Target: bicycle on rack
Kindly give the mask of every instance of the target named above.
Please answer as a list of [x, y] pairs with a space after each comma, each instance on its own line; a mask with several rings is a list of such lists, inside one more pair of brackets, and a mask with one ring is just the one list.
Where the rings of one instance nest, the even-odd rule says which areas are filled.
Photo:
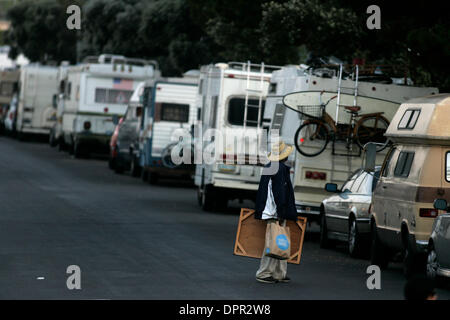
[[351, 155], [355, 143], [358, 145], [360, 154], [363, 147], [369, 142], [377, 142], [377, 152], [384, 150], [388, 144], [388, 139], [383, 135], [389, 125], [389, 121], [383, 116], [383, 112], [379, 112], [359, 115], [361, 107], [357, 106], [336, 106], [343, 107], [350, 115], [350, 122], [346, 125], [336, 125], [334, 121], [329, 114], [325, 112], [326, 106], [338, 96], [334, 96], [324, 104], [304, 106], [297, 106], [297, 111], [302, 114], [306, 118], [296, 132], [295, 137], [295, 146], [299, 153], [307, 157], [313, 157], [322, 153], [326, 148], [329, 142], [333, 141], [333, 154], [335, 154], [334, 145], [336, 141], [341, 140], [345, 141], [346, 149], [350, 152], [345, 155]]

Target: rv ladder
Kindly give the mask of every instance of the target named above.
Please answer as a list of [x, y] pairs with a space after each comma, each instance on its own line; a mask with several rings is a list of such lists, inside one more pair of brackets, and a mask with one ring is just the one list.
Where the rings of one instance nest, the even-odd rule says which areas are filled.
[[[246, 68], [247, 74], [246, 89], [245, 102], [243, 123], [244, 129], [244, 134], [248, 124], [256, 124], [256, 128], [259, 132], [261, 122], [264, 87], [264, 77], [265, 67], [264, 63], [261, 64], [260, 69], [260, 85], [259, 89], [250, 88], [251, 74], [252, 70], [251, 69], [252, 64], [249, 60], [245, 66], [244, 64], [244, 69]], [[248, 120], [248, 112], [249, 108], [253, 108], [258, 110], [258, 115], [257, 120]], [[255, 93], [258, 94], [258, 105], [249, 103], [250, 95]]]

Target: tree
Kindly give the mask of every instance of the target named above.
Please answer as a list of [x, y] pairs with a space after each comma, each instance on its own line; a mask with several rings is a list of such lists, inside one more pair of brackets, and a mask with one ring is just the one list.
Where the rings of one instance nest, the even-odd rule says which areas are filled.
[[66, 20], [68, 16], [65, 9], [71, 4], [77, 3], [77, 1], [63, 0], [48, 0], [46, 1], [22, 1], [17, 4], [8, 10], [7, 16], [11, 21], [11, 28], [6, 34], [6, 42], [13, 48], [10, 52], [11, 58], [15, 58], [20, 51], [32, 61], [37, 62], [46, 63], [52, 61], [57, 61], [68, 60], [74, 63], [76, 60], [76, 43], [77, 31], [70, 30], [66, 28]]

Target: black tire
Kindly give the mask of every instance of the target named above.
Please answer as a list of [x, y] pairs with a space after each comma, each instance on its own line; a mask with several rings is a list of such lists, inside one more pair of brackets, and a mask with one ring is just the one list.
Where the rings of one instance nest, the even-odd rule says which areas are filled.
[[[307, 157], [314, 157], [322, 153], [326, 148], [330, 138], [328, 129], [323, 121], [315, 120], [308, 120], [298, 128], [294, 138], [296, 148], [299, 153]], [[312, 142], [318, 146], [317, 151], [311, 151], [304, 149]]]
[[[411, 245], [411, 241], [406, 241], [406, 244], [404, 244], [403, 259], [403, 271], [406, 278], [408, 279], [417, 274], [422, 274], [426, 273], [427, 262], [426, 261], [426, 256], [422, 254], [415, 253]], [[408, 237], [409, 239], [409, 235], [405, 235]]]
[[356, 125], [355, 130], [356, 144], [362, 149], [367, 143], [372, 142], [383, 143], [382, 147], [377, 145], [376, 149], [377, 153], [383, 151], [388, 145], [389, 139], [383, 135], [389, 126], [389, 121], [384, 117], [380, 115], [375, 115], [364, 118]]
[[154, 185], [158, 183], [159, 179], [159, 175], [156, 173], [153, 172], [149, 173], [149, 175], [148, 180], [151, 185]]
[[358, 230], [356, 219], [353, 216], [350, 220], [349, 224], [348, 237], [348, 248], [350, 256], [354, 258], [358, 258], [361, 257], [363, 250], [363, 240]]
[[209, 212], [213, 211], [214, 207], [215, 200], [216, 196], [214, 188], [211, 186], [205, 186], [205, 187], [202, 193], [202, 201], [201, 205], [203, 210]]
[[376, 265], [383, 269], [387, 268], [389, 261], [389, 257], [387, 249], [381, 242], [378, 235], [377, 227], [375, 223], [372, 223], [371, 234], [371, 255], [370, 260], [372, 265]]
[[139, 164], [138, 159], [133, 155], [132, 154], [132, 159], [130, 165], [130, 175], [133, 177], [139, 177], [141, 174], [141, 168]]
[[331, 247], [331, 241], [328, 237], [328, 231], [326, 221], [326, 217], [324, 212], [323, 212], [320, 217], [320, 238], [319, 240], [320, 244], [320, 248], [325, 249], [327, 249]]
[[437, 275], [438, 265], [438, 261], [436, 252], [434, 246], [432, 242], [429, 244], [427, 256], [426, 273], [427, 277], [432, 280], [438, 282], [439, 280], [439, 276]]

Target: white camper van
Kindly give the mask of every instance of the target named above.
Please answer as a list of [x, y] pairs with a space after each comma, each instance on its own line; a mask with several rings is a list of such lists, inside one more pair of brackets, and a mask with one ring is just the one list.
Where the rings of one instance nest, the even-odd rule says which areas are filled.
[[19, 87], [20, 89], [16, 122], [16, 129], [20, 138], [24, 134], [43, 134], [48, 135], [56, 119], [55, 109], [53, 107], [53, 97], [58, 91], [58, 81], [57, 76], [58, 72], [58, 68], [53, 66], [44, 66], [36, 64], [26, 66], [21, 69], [21, 73]]
[[64, 103], [62, 115], [62, 141], [76, 157], [92, 152], [109, 152], [109, 140], [114, 130], [113, 117], [122, 117], [126, 110], [128, 103], [133, 92], [141, 81], [153, 78], [159, 73], [156, 62], [129, 58], [121, 56], [104, 54], [98, 57], [88, 57], [79, 65], [67, 68], [67, 78], [65, 82]]
[[[264, 118], [272, 119], [271, 129], [278, 129], [283, 140], [290, 144], [295, 145], [295, 136], [298, 129], [306, 118], [300, 113], [295, 111], [295, 105], [319, 105], [334, 97], [325, 110], [334, 123], [338, 120], [337, 126], [348, 126], [349, 116], [343, 105], [360, 106], [359, 114], [364, 115], [382, 112], [381, 116], [387, 120], [391, 121], [401, 103], [411, 98], [438, 93], [438, 88], [424, 88], [382, 83], [357, 81], [350, 78], [345, 79], [335, 75], [330, 78], [316, 76], [307, 70], [307, 66], [301, 66], [288, 66], [272, 74], [270, 90], [267, 100]], [[300, 215], [306, 216], [311, 220], [320, 220], [320, 207], [323, 200], [328, 196], [324, 189], [325, 183], [335, 183], [341, 186], [350, 174], [360, 167], [362, 162], [358, 146], [354, 144], [352, 153], [347, 150], [345, 141], [338, 141], [335, 143], [329, 142], [324, 151], [318, 155], [313, 157], [304, 156], [297, 151], [294, 156], [295, 166], [293, 184], [295, 193], [297, 210]], [[377, 154], [377, 163], [381, 164], [387, 151], [386, 149]], [[291, 105], [293, 109], [286, 107], [283, 102]], [[341, 97], [338, 108], [337, 96]]]
[[[281, 68], [279, 67], [232, 62], [227, 64], [223, 63], [201, 67], [201, 71], [197, 104], [201, 111], [201, 119], [203, 135], [202, 151], [213, 150], [214, 156], [213, 162], [202, 159], [201, 164], [196, 164], [195, 183], [198, 187], [198, 201], [204, 210], [211, 210], [215, 207], [225, 207], [229, 199], [250, 199], [254, 200], [260, 179], [261, 167], [256, 165], [258, 148], [263, 131], [263, 117], [266, 97], [272, 72]], [[213, 139], [205, 137], [212, 128], [220, 135]]]
[[160, 177], [167, 177], [191, 179], [194, 172], [194, 168], [193, 164], [184, 164], [176, 165], [172, 162], [171, 153], [172, 148], [178, 143], [176, 130], [178, 130], [178, 136], [186, 136], [190, 134], [193, 126], [197, 120], [197, 109], [196, 100], [198, 88], [198, 76], [192, 76], [186, 75], [182, 78], [175, 78], [161, 79], [153, 83], [151, 90], [148, 94], [151, 95], [151, 99], [147, 100], [145, 107], [144, 116], [147, 118], [142, 122], [147, 124], [147, 129], [140, 152], [140, 162], [144, 176], [148, 177], [149, 182], [153, 184], [157, 182]]

